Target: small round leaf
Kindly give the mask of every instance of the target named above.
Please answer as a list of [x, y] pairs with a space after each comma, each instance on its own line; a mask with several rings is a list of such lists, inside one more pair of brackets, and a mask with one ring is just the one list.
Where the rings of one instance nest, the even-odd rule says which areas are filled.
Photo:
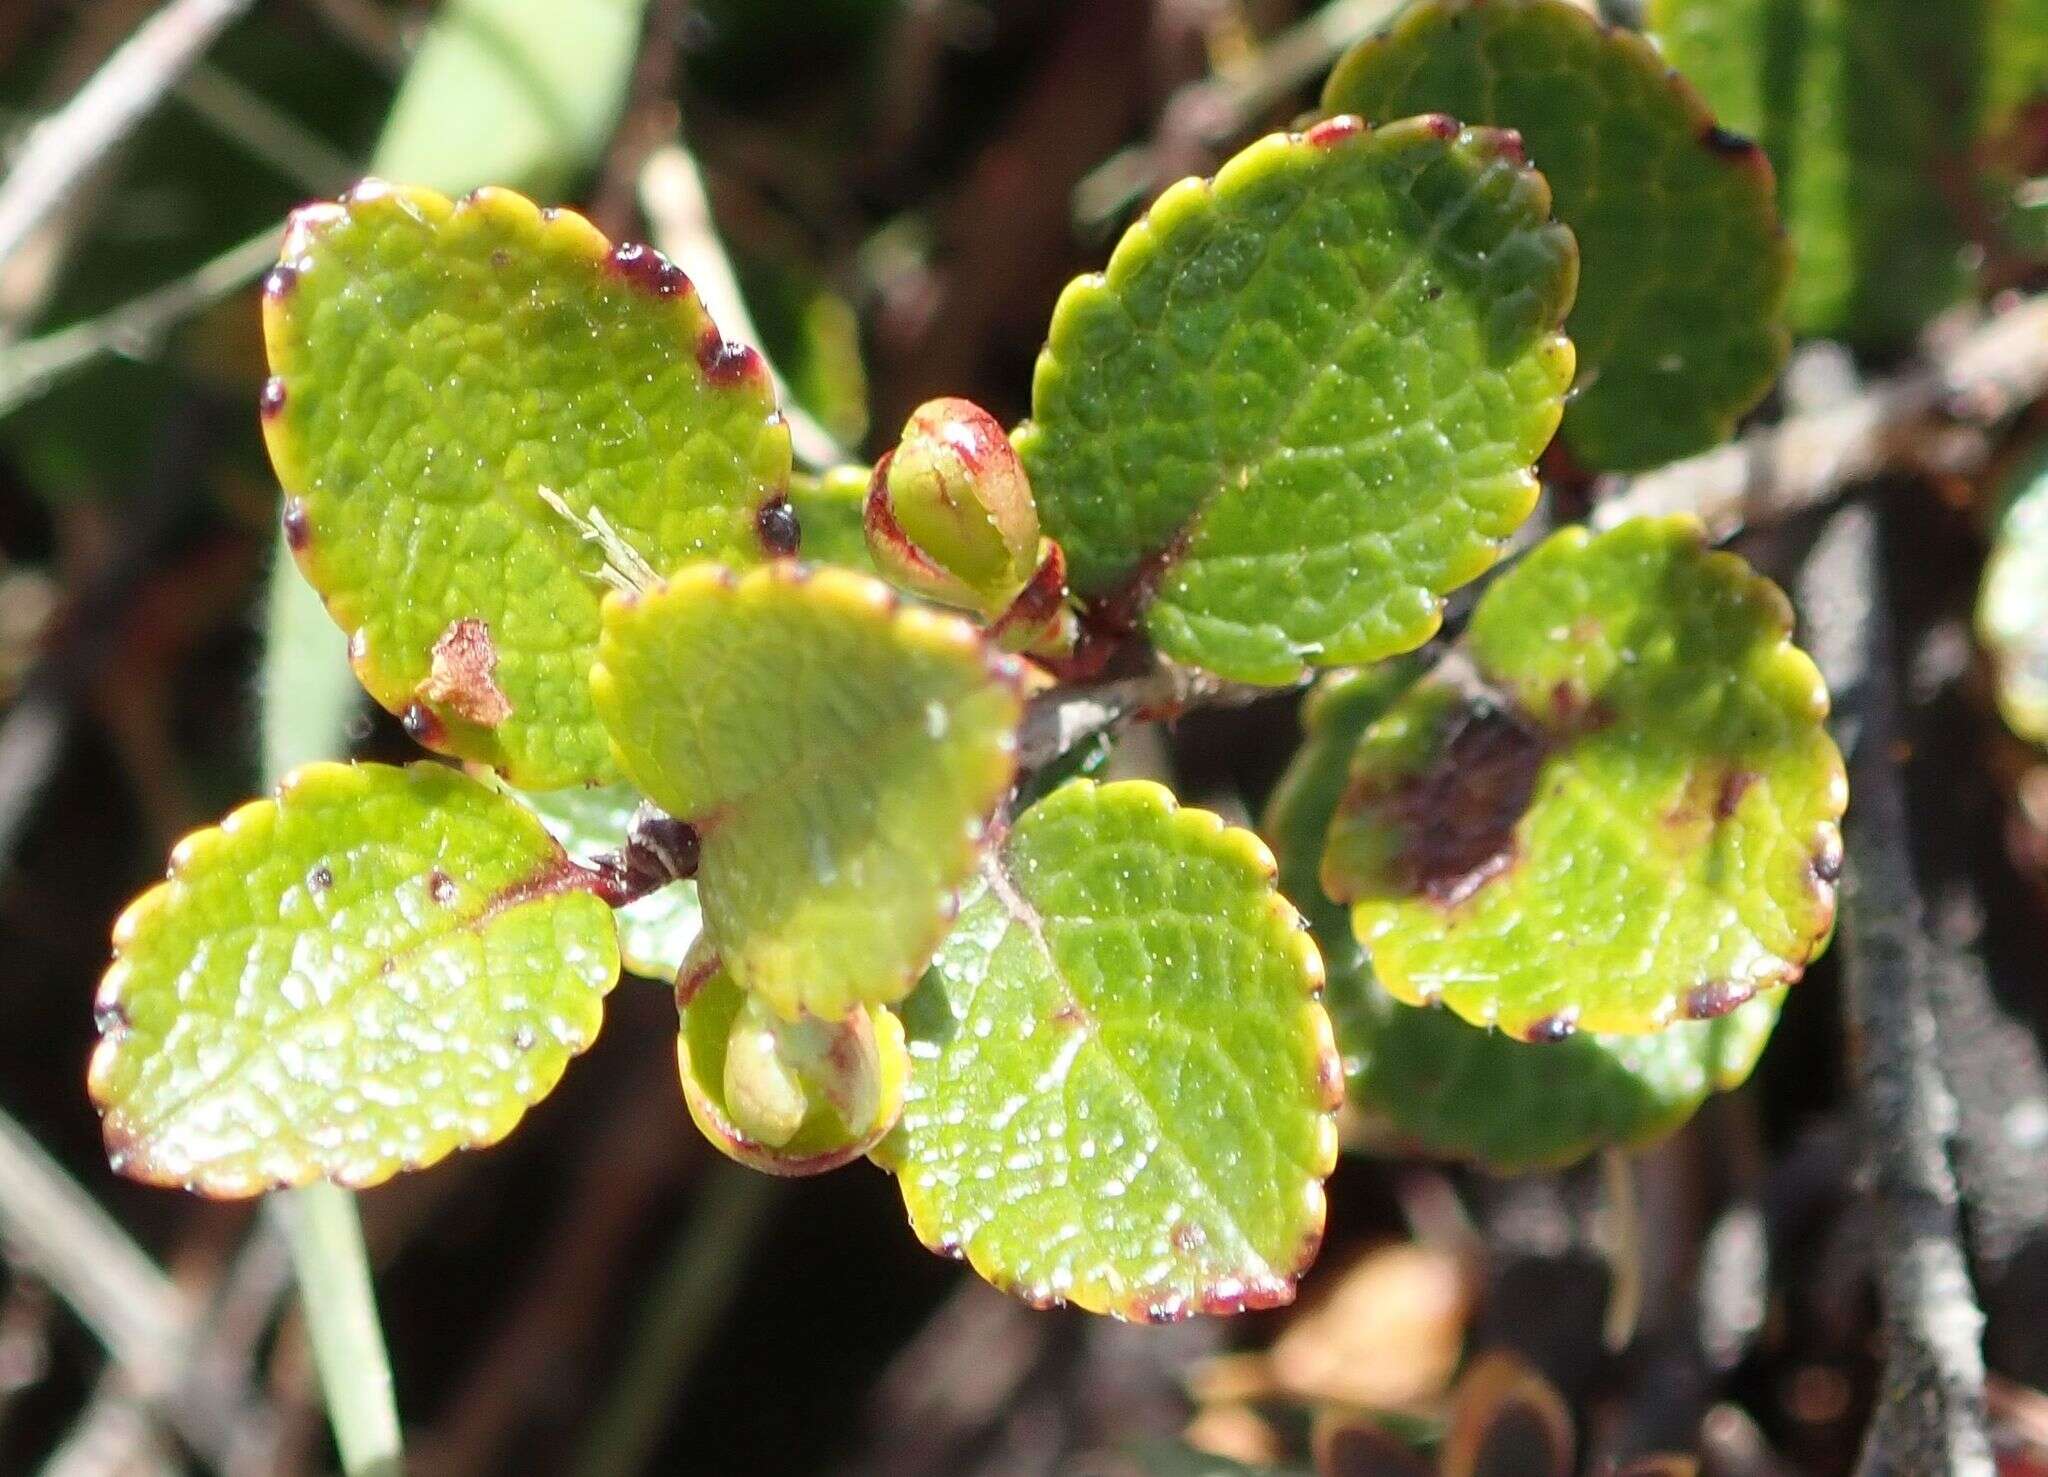
[[1061, 296], [1034, 381], [1033, 418], [1016, 436], [1047, 533], [1064, 546], [1073, 591], [1101, 606], [1144, 607], [1147, 633], [1170, 656], [1240, 681], [1287, 683], [1309, 666], [1372, 660], [1419, 646], [1439, 627], [1441, 596], [1485, 571], [1538, 496], [1530, 467], [1554, 433], [1574, 364], [1571, 344], [1556, 330], [1572, 298], [1577, 266], [1570, 233], [1549, 220], [1549, 192], [1510, 136], [1431, 116], [1368, 131], [1349, 118], [1254, 143], [1209, 181], [1187, 180], [1169, 188], [1119, 243], [1105, 273], [1077, 279]]
[[1304, 706], [1306, 740], [1271, 797], [1263, 828], [1279, 859], [1279, 885], [1306, 917], [1326, 962], [1325, 1004], [1333, 1019], [1346, 1074], [1348, 1105], [1381, 1140], [1430, 1155], [1473, 1159], [1501, 1173], [1567, 1164], [1606, 1146], [1637, 1147], [1659, 1139], [1684, 1123], [1709, 1093], [1738, 1086], [1751, 1072], [1777, 1018], [1783, 991], [1769, 992], [1715, 1021], [1681, 1022], [1653, 1035], [1582, 1034], [1560, 1043], [1532, 1044], [1473, 1026], [1447, 1010], [1399, 1004], [1378, 982], [1342, 908], [1324, 894], [1318, 874], [1323, 846], [1360, 735], [1415, 680], [1414, 662], [1326, 678]]
[[2048, 451], [2026, 464], [2000, 517], [1994, 544], [1985, 568], [1977, 612], [1978, 635], [1992, 658], [2000, 710], [2015, 733], [2039, 743], [2048, 743]]
[[1332, 898], [1353, 903], [1353, 925], [1386, 989], [1410, 1005], [1441, 1001], [1466, 1020], [1529, 1040], [1557, 1042], [1577, 1030], [1634, 1034], [1725, 1014], [1760, 993], [1797, 980], [1832, 928], [1846, 782], [1840, 756], [1824, 727], [1828, 694], [1812, 662], [1789, 642], [1792, 614], [1782, 594], [1735, 556], [1709, 551], [1695, 521], [1636, 519], [1594, 539], [1581, 528], [1556, 533], [1490, 589], [1475, 612], [1463, 656], [1406, 694], [1364, 732], [1330, 836], [1322, 878]]
[[1554, 192], [1556, 216], [1575, 233], [1583, 259], [1581, 286], [1567, 326], [1578, 352], [1580, 386], [1564, 417], [1563, 436], [1582, 463], [1609, 470], [1648, 467], [1718, 444], [1771, 386], [1789, 350], [1783, 315], [1791, 264], [1778, 219], [1772, 170], [1759, 146], [1722, 130], [1696, 94], [1639, 34], [1602, 22], [1571, 0], [1421, 0], [1342, 59], [1325, 88], [1323, 107], [1377, 121], [1433, 110], [1518, 131]]
[[1023, 814], [904, 1013], [913, 1073], [901, 1124], [875, 1156], [898, 1173], [914, 1230], [933, 1249], [964, 1255], [983, 1277], [1036, 1303], [1058, 1302], [1141, 1320], [1282, 1304], [1318, 1247], [1324, 1216], [1322, 1181], [1334, 1163], [1339, 1079], [1328, 1019], [1313, 996], [1322, 976], [1315, 949], [1291, 907], [1273, 890], [1273, 860], [1256, 838], [1204, 812], [1180, 809], [1157, 784], [1073, 782]]
[[[694, 882], [684, 881], [669, 884], [615, 911], [622, 964], [631, 973], [664, 982], [674, 982], [702, 926]], [[532, 810], [571, 856], [587, 862], [601, 854], [617, 851], [625, 842], [632, 818], [643, 797], [628, 784], [538, 792], [512, 791], [518, 800]]]
[[773, 535], [790, 469], [789, 440], [759, 355], [723, 340], [684, 276], [646, 248], [612, 245], [583, 218], [492, 188], [453, 202], [431, 191], [366, 182], [341, 202], [297, 211], [265, 293], [264, 326], [273, 378], [264, 395], [266, 441], [287, 497], [284, 527], [301, 567], [351, 639], [351, 659], [364, 686], [426, 745], [495, 767], [516, 783], [540, 790], [616, 777], [585, 683], [598, 629], [604, 555], [584, 534], [602, 525], [661, 573], [699, 557], [744, 563], [784, 549]]
[[702, 847], [697, 886], [708, 942], [742, 988], [763, 994], [784, 1014], [838, 1019], [858, 1004], [898, 1000], [911, 988], [952, 918], [955, 891], [972, 875], [987, 817], [1014, 777], [1015, 731], [1022, 712], [1020, 663], [993, 653], [965, 620], [905, 606], [881, 582], [847, 571], [777, 562], [739, 577], [716, 565], [695, 566], [654, 590], [609, 598], [591, 687], [623, 769], [657, 805], [698, 828]]
[[505, 1136], [596, 1035], [619, 962], [610, 909], [587, 890], [588, 878], [520, 805], [449, 768], [314, 763], [287, 775], [273, 800], [255, 801], [179, 843], [166, 881], [140, 896], [114, 926], [115, 959], [95, 1000], [101, 1036], [89, 1074], [111, 1162], [128, 1176], [229, 1198], [326, 1178], [358, 1188]]
[[1783, 214], [1797, 258], [1790, 302], [1792, 326], [1803, 335], [1842, 337], [1871, 348], [1901, 345], [1969, 288], [1966, 242], [1979, 211], [1980, 139], [2045, 78], [2040, 70], [2048, 12], [2037, 0], [1853, 0], [1649, 0], [1646, 17], [1670, 60], [1693, 80], [1728, 124], [1761, 138], [1779, 171]]
[[[689, 998], [682, 1008], [677, 1053], [684, 1096], [693, 1121], [712, 1144], [735, 1161], [767, 1173], [788, 1176], [812, 1175], [838, 1168], [874, 1148], [900, 1118], [909, 1070], [903, 1023], [885, 1007], [859, 1007], [835, 1029], [864, 1036], [872, 1049], [872, 1081], [866, 1083], [860, 1122], [849, 1122], [842, 1104], [810, 1083], [808, 1109], [794, 1133], [779, 1145], [762, 1142], [738, 1128], [727, 1100], [727, 1053], [733, 1026], [748, 997], [714, 958], [687, 971]], [[798, 1028], [821, 1031], [835, 1028], [809, 1018]], [[864, 1111], [871, 1097], [873, 1112]]]

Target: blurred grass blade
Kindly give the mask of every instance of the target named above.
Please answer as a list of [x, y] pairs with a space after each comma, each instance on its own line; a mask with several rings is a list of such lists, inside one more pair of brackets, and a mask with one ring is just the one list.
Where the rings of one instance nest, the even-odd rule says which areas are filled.
[[[612, 130], [636, 50], [643, 0], [591, 0], [569, 7], [552, 0], [453, 0], [438, 14], [405, 78], [369, 167], [381, 175], [458, 191], [489, 182], [554, 194], [595, 161]], [[398, 1462], [398, 1434], [389, 1367], [362, 1252], [360, 1224], [346, 1191], [320, 1186], [293, 1193], [284, 1212], [299, 1267], [320, 1272], [303, 1280], [311, 1337], [348, 1471], [369, 1471]], [[346, 662], [344, 640], [288, 557], [274, 560], [266, 617], [262, 759], [267, 784], [303, 761], [344, 752], [361, 695]]]

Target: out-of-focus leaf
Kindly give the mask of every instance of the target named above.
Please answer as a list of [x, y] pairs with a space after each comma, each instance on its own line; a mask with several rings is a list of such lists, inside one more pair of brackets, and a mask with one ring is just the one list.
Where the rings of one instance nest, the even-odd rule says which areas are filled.
[[1985, 568], [1977, 610], [1977, 631], [1993, 663], [2000, 710], [2015, 733], [2039, 743], [2048, 743], [2048, 453], [2037, 453], [2021, 467], [1999, 519], [1994, 544]]
[[1034, 381], [1033, 418], [1016, 435], [1047, 533], [1064, 547], [1074, 593], [1098, 603], [1143, 606], [1146, 631], [1169, 656], [1236, 679], [1281, 684], [1316, 666], [1377, 659], [1418, 646], [1439, 627], [1441, 596], [1484, 571], [1535, 503], [1532, 463], [1555, 431], [1574, 358], [1559, 328], [1577, 280], [1571, 233], [1549, 219], [1549, 191], [1510, 135], [1430, 116], [1367, 131], [1352, 118], [1258, 141], [1224, 166], [1214, 181], [1188, 180], [1169, 188], [1117, 246], [1105, 273], [1077, 279], [1061, 296]]
[[863, 526], [863, 509], [869, 481], [869, 468], [851, 465], [832, 468], [814, 475], [801, 472], [793, 473], [789, 497], [800, 527], [802, 554], [807, 561], [838, 566], [868, 575], [876, 574]]
[[458, 191], [483, 183], [513, 186], [549, 196], [564, 192], [607, 143], [619, 112], [641, 35], [644, 0], [444, 0], [425, 35], [379, 141], [372, 167], [386, 174], [443, 190]]
[[1784, 214], [1798, 258], [1790, 311], [1796, 329], [1878, 346], [1901, 343], [1962, 294], [1969, 280], [1963, 255], [1975, 178], [1974, 150], [1985, 129], [2048, 79], [2041, 69], [2048, 14], [2037, 0], [1856, 0], [1650, 0], [1648, 19], [1672, 61], [1698, 85], [1728, 125], [1760, 138], [1778, 169]]
[[1579, 387], [1564, 416], [1563, 436], [1580, 462], [1601, 469], [1652, 466], [1718, 444], [1771, 386], [1789, 348], [1783, 318], [1790, 264], [1779, 224], [1771, 170], [1758, 146], [1719, 127], [1699, 98], [1640, 34], [1602, 22], [1571, 0], [1422, 0], [1339, 62], [1324, 92], [1324, 109], [1382, 121], [1434, 110], [1517, 131], [1555, 193], [1555, 214], [1576, 236], [1582, 259], [1581, 287], [1566, 326], [1578, 353]]

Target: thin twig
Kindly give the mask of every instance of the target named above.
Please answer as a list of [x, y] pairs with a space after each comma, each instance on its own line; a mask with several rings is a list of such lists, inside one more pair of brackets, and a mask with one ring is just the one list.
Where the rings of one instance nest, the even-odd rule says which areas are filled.
[[359, 1217], [352, 1193], [338, 1186], [324, 1183], [289, 1192], [272, 1202], [291, 1244], [308, 1330], [346, 1477], [399, 1477], [403, 1470], [402, 1444], [387, 1353], [377, 1315]]
[[174, 89], [175, 96], [204, 123], [300, 189], [323, 197], [338, 192], [361, 172], [356, 162], [299, 120], [225, 70], [202, 60], [195, 63]]
[[168, 329], [248, 284], [276, 259], [282, 227], [272, 225], [216, 256], [188, 276], [173, 281], [108, 312], [10, 348], [0, 349], [0, 418], [49, 391], [63, 379], [108, 353], [141, 360], [156, 354]]
[[253, 0], [172, 0], [122, 45], [72, 99], [34, 131], [0, 189], [0, 269], [50, 219], [107, 153], [123, 139], [204, 52], [225, 27], [250, 7]]
[[1017, 757], [1019, 770], [1029, 772], [1057, 760], [1097, 734], [1115, 730], [1138, 718], [1176, 715], [1193, 707], [1237, 707], [1284, 693], [1286, 688], [1228, 682], [1196, 669], [1162, 661], [1141, 674], [1092, 684], [1054, 689], [1030, 701], [1018, 736]]
[[1932, 950], [1913, 864], [1904, 788], [1894, 748], [1897, 726], [1890, 630], [1873, 513], [1861, 505], [1846, 508], [1829, 523], [1800, 577], [1800, 592], [1813, 650], [1837, 700], [1834, 728], [1849, 761], [1854, 802], [1846, 818], [1843, 886], [1844, 1004], [1868, 1198], [1873, 1211], [1887, 1347], [1879, 1400], [1857, 1469], [1865, 1477], [1941, 1472], [1956, 1477], [1990, 1477], [1993, 1467], [1985, 1420], [1983, 1325], [1961, 1242], [1959, 1195], [1951, 1155], [1957, 1103], [1941, 1073], [1929, 979]]
[[1118, 152], [1084, 177], [1074, 190], [1074, 216], [1085, 226], [1106, 220], [1134, 198], [1167, 183], [1166, 176], [1195, 167], [1199, 157], [1241, 134], [1277, 105], [1326, 71], [1338, 55], [1398, 10], [1403, 0], [1334, 0], [1262, 46], [1251, 64], [1190, 83], [1167, 100], [1156, 137]]
[[1638, 516], [1687, 511], [1701, 518], [1717, 538], [1725, 538], [1744, 525], [1771, 521], [1818, 505], [1885, 470], [1906, 464], [1965, 474], [1980, 468], [1992, 448], [1984, 434], [2048, 392], [2048, 294], [2028, 298], [1931, 347], [1923, 363], [1835, 406], [1791, 417], [1715, 450], [1630, 479], [1612, 479], [1602, 490], [1591, 521], [1601, 529]]
[[153, 1407], [194, 1448], [222, 1469], [232, 1462], [256, 1402], [244, 1381], [212, 1367], [196, 1371], [190, 1358], [198, 1316], [189, 1299], [83, 1188], [65, 1174], [19, 1123], [0, 1111], [0, 1236], [23, 1262], [56, 1291], [105, 1346], [132, 1398]]
[[192, 1311], [185, 1297], [166, 1275], [12, 1117], [0, 1111], [0, 1236], [63, 1297], [118, 1362], [128, 1369], [138, 1391], [161, 1397], [176, 1386]]
[[657, 245], [693, 282], [702, 300], [727, 337], [752, 345], [762, 352], [777, 391], [797, 459], [819, 470], [852, 460], [848, 450], [792, 398], [787, 382], [767, 358], [758, 329], [750, 317], [730, 260], [721, 241], [695, 160], [681, 142], [672, 142], [650, 151], [638, 176], [640, 199]]

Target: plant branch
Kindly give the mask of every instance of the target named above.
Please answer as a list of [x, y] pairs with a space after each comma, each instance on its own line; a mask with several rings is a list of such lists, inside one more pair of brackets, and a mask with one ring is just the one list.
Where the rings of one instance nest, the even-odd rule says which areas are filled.
[[346, 1477], [402, 1477], [402, 1445], [389, 1364], [379, 1323], [361, 1225], [352, 1194], [338, 1186], [320, 1183], [277, 1197], [273, 1204], [289, 1238], [312, 1347]]
[[1600, 491], [1591, 522], [1601, 529], [1638, 516], [1685, 512], [1701, 517], [1716, 540], [1728, 537], [1744, 525], [1772, 521], [1816, 506], [1883, 471], [1904, 466], [1951, 473], [1972, 473], [1985, 463], [1992, 448], [1987, 433], [2048, 392], [2048, 294], [2036, 296], [1934, 338], [1916, 366], [1845, 401], [1763, 427], [1723, 447], [1630, 479], [1609, 479]]
[[187, 1297], [91, 1196], [58, 1166], [19, 1123], [0, 1111], [0, 1239], [60, 1295], [107, 1349], [131, 1395], [164, 1417], [190, 1445], [217, 1466], [228, 1466], [257, 1402], [238, 1373], [226, 1376], [215, 1366], [197, 1367], [192, 1357], [201, 1320]]
[[1292, 94], [1324, 73], [1341, 53], [1400, 8], [1402, 0], [1334, 0], [1263, 45], [1251, 64], [1189, 83], [1167, 100], [1155, 138], [1119, 151], [1084, 177], [1074, 191], [1074, 214], [1081, 223], [1092, 226], [1110, 218], [1129, 201], [1167, 184], [1171, 176], [1199, 166], [1206, 155], [1246, 130]]
[[125, 42], [64, 107], [41, 124], [31, 135], [0, 189], [0, 269], [52, 218], [105, 155], [121, 141], [207, 49], [226, 26], [250, 7], [254, 0], [171, 0]]
[[95, 317], [0, 351], [0, 418], [44, 394], [68, 376], [108, 353], [141, 360], [156, 352], [166, 332], [182, 320], [218, 302], [253, 280], [276, 259], [282, 226], [270, 226], [216, 256], [191, 273]]
[[1118, 729], [1138, 719], [1173, 717], [1191, 708], [1240, 706], [1285, 693], [1287, 688], [1229, 682], [1208, 673], [1159, 659], [1147, 672], [1085, 685], [1059, 687], [1030, 700], [1018, 736], [1017, 760], [1020, 773], [1045, 767], [1098, 734]]
[[1905, 792], [1894, 748], [1897, 726], [1890, 629], [1873, 513], [1861, 505], [1846, 508], [1829, 523], [1800, 577], [1800, 593], [1815, 656], [1836, 698], [1834, 729], [1849, 761], [1854, 801], [1846, 820], [1843, 886], [1844, 1004], [1867, 1197], [1874, 1214], [1886, 1350], [1879, 1400], [1857, 1469], [1867, 1477], [1942, 1472], [1957, 1477], [1990, 1477], [1993, 1466], [1985, 1419], [1983, 1324], [1961, 1241], [1959, 1194], [1951, 1154], [1957, 1102], [1942, 1074], [1930, 984], [1932, 949], [1912, 860]]

